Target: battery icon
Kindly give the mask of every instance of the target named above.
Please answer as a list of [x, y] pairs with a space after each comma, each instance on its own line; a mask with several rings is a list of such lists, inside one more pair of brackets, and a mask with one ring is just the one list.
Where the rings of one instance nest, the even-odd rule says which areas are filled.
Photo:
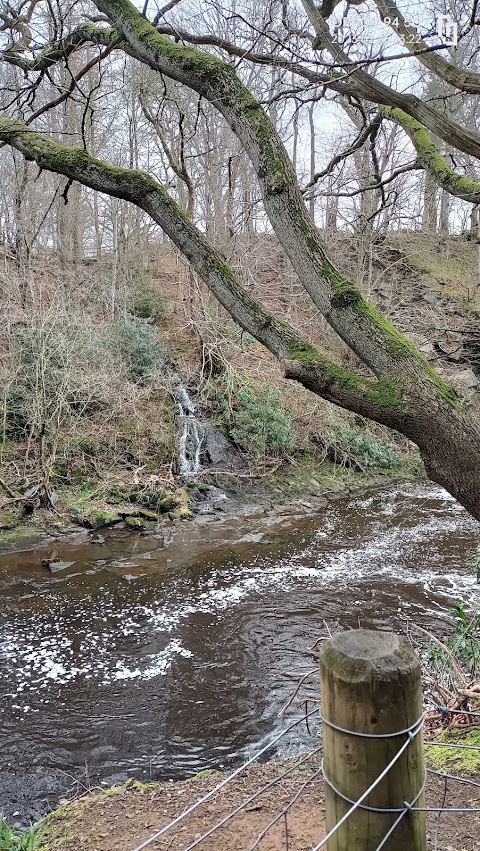
[[439, 15], [436, 20], [438, 37], [444, 41], [445, 46], [457, 46], [458, 42], [458, 23], [452, 19], [451, 15]]

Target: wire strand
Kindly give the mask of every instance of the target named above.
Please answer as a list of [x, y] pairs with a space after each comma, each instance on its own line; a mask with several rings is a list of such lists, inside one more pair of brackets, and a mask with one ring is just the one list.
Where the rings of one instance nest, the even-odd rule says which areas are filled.
[[417, 728], [408, 733], [408, 738], [391, 761], [376, 779], [360, 797], [357, 801], [327, 834], [311, 851], [317, 851], [325, 845], [328, 840], [332, 837], [339, 828], [350, 816], [368, 796], [371, 792], [381, 781], [388, 773], [393, 766], [408, 747], [421, 730], [423, 726], [425, 718], [425, 713], [417, 724]]
[[246, 799], [237, 807], [231, 811], [211, 828], [187, 847], [184, 851], [191, 851], [200, 844], [217, 830], [223, 826], [243, 809], [259, 797], [266, 791], [300, 766], [307, 762], [322, 750], [321, 746], [303, 757], [291, 767], [266, 784]]
[[[265, 746], [220, 783], [212, 790], [207, 793], [169, 823], [135, 848], [134, 851], [142, 851], [162, 836], [213, 796], [267, 751], [285, 735], [305, 720], [304, 715], [275, 737]], [[318, 713], [318, 709], [314, 709], [309, 713], [307, 717]]]

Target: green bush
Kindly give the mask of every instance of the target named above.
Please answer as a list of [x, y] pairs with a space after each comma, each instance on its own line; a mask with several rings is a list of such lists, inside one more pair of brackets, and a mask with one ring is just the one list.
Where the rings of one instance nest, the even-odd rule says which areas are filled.
[[112, 337], [112, 346], [120, 355], [125, 365], [128, 376], [133, 382], [144, 385], [152, 382], [164, 362], [164, 352], [158, 341], [155, 330], [151, 325], [124, 315], [116, 324]]
[[336, 446], [355, 458], [365, 467], [379, 467], [390, 468], [398, 465], [398, 457], [394, 445], [390, 442], [378, 441], [355, 432], [349, 425], [341, 425], [326, 434], [325, 441], [327, 445]]
[[166, 311], [166, 299], [164, 295], [156, 290], [150, 283], [144, 283], [141, 285], [136, 285], [129, 295], [128, 304], [128, 311], [133, 317], [150, 321], [152, 323], [164, 316]]
[[240, 447], [257, 455], [266, 454], [280, 455], [291, 451], [295, 444], [295, 437], [290, 416], [286, 412], [283, 407], [283, 401], [280, 392], [266, 388], [262, 388], [256, 391], [245, 387], [239, 389], [235, 395], [235, 402], [232, 410], [227, 410], [227, 417], [229, 434]]

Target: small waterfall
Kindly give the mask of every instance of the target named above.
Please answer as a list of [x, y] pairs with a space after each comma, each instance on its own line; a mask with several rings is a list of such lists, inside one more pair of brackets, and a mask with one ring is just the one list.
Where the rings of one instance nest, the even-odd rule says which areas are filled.
[[202, 445], [205, 433], [203, 428], [198, 420], [196, 416], [196, 409], [184, 386], [180, 385], [175, 389], [176, 409], [176, 415], [180, 424], [179, 455], [179, 470], [181, 475], [195, 474], [200, 468], [200, 462]]

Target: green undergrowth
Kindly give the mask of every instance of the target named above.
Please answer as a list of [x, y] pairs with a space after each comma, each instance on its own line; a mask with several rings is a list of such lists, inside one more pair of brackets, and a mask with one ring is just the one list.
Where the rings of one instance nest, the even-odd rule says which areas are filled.
[[10, 827], [4, 818], [0, 816], [0, 851], [33, 851], [38, 848], [38, 837], [36, 832], [33, 828], [25, 832], [19, 832]]
[[257, 457], [274, 456], [278, 457], [289, 453], [295, 448], [296, 438], [291, 418], [285, 409], [281, 392], [262, 385], [256, 386], [232, 386], [228, 395], [223, 388], [219, 388], [217, 398], [226, 432], [238, 447], [253, 454]]
[[304, 452], [292, 459], [293, 463], [285, 465], [264, 477], [265, 484], [289, 497], [310, 496], [319, 496], [330, 493], [339, 493], [371, 484], [379, 484], [383, 481], [405, 481], [419, 475], [420, 471], [417, 464], [407, 458], [403, 460], [394, 468], [380, 465], [371, 467], [363, 473], [337, 464], [327, 459], [321, 461], [317, 453]]
[[[457, 733], [450, 729], [442, 732], [435, 740], [435, 747], [427, 743], [425, 748], [427, 765], [435, 770], [451, 772], [452, 771], [463, 773], [474, 773], [480, 770], [480, 730], [472, 730], [467, 733]], [[452, 744], [467, 746], [475, 749], [436, 746], [437, 743]]]

